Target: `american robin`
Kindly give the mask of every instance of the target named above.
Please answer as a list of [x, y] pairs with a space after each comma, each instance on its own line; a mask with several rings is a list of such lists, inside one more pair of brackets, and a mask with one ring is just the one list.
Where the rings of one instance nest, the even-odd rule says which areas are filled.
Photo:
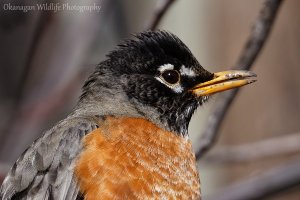
[[228, 71], [217, 73], [210, 73], [201, 66], [183, 42], [171, 33], [163, 31], [147, 31], [137, 35], [132, 39], [126, 41], [115, 50], [108, 54], [107, 59], [99, 64], [83, 86], [83, 91], [77, 105], [69, 116], [47, 131], [28, 148], [15, 163], [2, 184], [0, 192], [1, 199], [83, 199], [88, 200], [111, 199], [200, 199], [200, 183], [194, 155], [188, 135], [188, 125], [194, 111], [207, 100], [209, 95], [222, 91], [251, 83], [255, 80], [255, 74], [247, 71]]

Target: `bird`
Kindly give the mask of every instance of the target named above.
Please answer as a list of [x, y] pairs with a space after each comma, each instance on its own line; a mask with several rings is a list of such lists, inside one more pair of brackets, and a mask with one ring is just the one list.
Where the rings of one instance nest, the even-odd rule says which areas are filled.
[[46, 131], [27, 148], [14, 164], [5, 178], [0, 189], [0, 199], [4, 200], [13, 199], [54, 199], [64, 200], [149, 199], [201, 199], [200, 182], [195, 156], [188, 133], [189, 122], [196, 109], [205, 103], [212, 94], [239, 87], [256, 81], [256, 75], [251, 71], [232, 70], [215, 73], [211, 73], [202, 67], [186, 45], [176, 36], [168, 31], [160, 30], [152, 31], [148, 30], [135, 34], [121, 43], [112, 51], [108, 53], [105, 59], [97, 65], [82, 87], [82, 93], [75, 107], [68, 116]]

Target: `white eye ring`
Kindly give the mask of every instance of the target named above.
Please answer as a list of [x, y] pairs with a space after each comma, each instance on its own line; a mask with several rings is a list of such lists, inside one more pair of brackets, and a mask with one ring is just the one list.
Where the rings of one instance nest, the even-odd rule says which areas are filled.
[[195, 77], [196, 75], [196, 73], [190, 68], [188, 68], [183, 65], [182, 65], [180, 69], [180, 71], [181, 75], [185, 75], [191, 77]]
[[180, 73], [176, 70], [166, 70], [160, 73], [162, 74], [160, 75], [161, 79], [163, 79], [167, 84], [174, 85], [178, 84], [180, 81]]
[[178, 82], [174, 84], [169, 83], [162, 75], [167, 71], [173, 71], [173, 70], [177, 72], [178, 73], [179, 73], [179, 77], [181, 76], [180, 73], [176, 70], [174, 70], [174, 65], [167, 63], [169, 64], [165, 64], [158, 67], [158, 71], [160, 72], [160, 75], [154, 78], [158, 79], [157, 80], [171, 89], [176, 93], [180, 93], [183, 92], [183, 88], [180, 84], [180, 77]]
[[177, 83], [173, 84], [168, 83], [162, 76], [158, 76], [160, 77], [155, 77], [158, 81], [165, 85], [169, 88], [171, 89], [176, 93], [182, 93], [184, 89], [183, 88], [180, 84], [179, 80]]

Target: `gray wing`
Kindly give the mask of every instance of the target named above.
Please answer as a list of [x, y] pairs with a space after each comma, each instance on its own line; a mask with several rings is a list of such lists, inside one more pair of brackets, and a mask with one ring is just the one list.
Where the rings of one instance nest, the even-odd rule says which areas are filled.
[[73, 172], [76, 158], [82, 148], [82, 139], [85, 135], [98, 127], [98, 125], [92, 121], [76, 120], [64, 120], [53, 128], [45, 133], [42, 137], [35, 141], [21, 156], [14, 165], [4, 180], [0, 190], [0, 199], [4, 200], [13, 199], [26, 199], [39, 200], [44, 199], [67, 200], [80, 199], [79, 189], [76, 184], [76, 180]]

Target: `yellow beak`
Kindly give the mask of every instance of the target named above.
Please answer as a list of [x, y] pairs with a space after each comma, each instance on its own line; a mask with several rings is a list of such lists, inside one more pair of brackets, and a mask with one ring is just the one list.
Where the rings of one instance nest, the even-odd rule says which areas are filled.
[[252, 72], [248, 71], [236, 70], [229, 70], [231, 71], [226, 71], [215, 73], [214, 74], [214, 78], [211, 80], [197, 85], [191, 89], [193, 93], [197, 95], [198, 96], [203, 96], [210, 95], [227, 90], [243, 86], [252, 83], [256, 81], [256, 76], [257, 75]]

